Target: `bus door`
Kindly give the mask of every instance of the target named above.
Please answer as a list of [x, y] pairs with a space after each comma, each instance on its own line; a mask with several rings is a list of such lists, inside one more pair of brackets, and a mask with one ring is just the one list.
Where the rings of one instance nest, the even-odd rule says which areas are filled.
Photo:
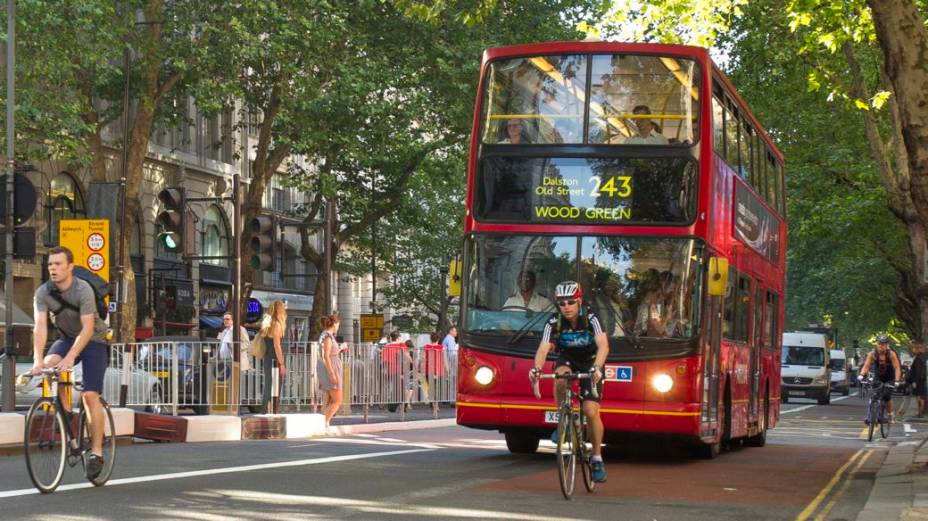
[[757, 418], [759, 403], [761, 368], [761, 358], [763, 346], [763, 310], [764, 294], [759, 284], [755, 283], [754, 303], [753, 312], [753, 331], [752, 329], [753, 341], [751, 344], [750, 363], [751, 386], [749, 406], [749, 418]]
[[713, 424], [717, 424], [718, 420], [720, 358], [722, 307], [722, 297], [708, 296], [707, 331], [704, 355], [702, 412], [703, 434], [706, 435]]

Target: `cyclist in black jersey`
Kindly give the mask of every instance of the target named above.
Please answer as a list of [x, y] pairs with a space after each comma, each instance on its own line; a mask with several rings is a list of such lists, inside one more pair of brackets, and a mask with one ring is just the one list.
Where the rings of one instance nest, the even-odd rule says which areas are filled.
[[[885, 384], [894, 384], [899, 387], [902, 383], [901, 368], [899, 360], [895, 352], [889, 348], [889, 336], [880, 333], [877, 337], [877, 349], [869, 353], [859, 373], [858, 379], [863, 380], [869, 372], [871, 367], [875, 364], [874, 373], [874, 378]], [[888, 412], [891, 422], [893, 418], [892, 385], [886, 385], [883, 389], [882, 399], [885, 403], [887, 414]]]
[[[603, 368], [609, 351], [607, 338], [596, 315], [588, 308], [584, 308], [582, 301], [582, 290], [576, 281], [566, 281], [556, 285], [555, 294], [558, 309], [546, 323], [530, 376], [533, 380], [537, 378], [552, 348], [556, 349], [558, 357], [555, 363], [555, 372], [560, 374], [570, 372], [593, 372], [593, 380], [582, 380], [580, 396], [583, 410], [591, 428], [593, 451], [592, 461], [593, 479], [598, 482], [606, 482], [606, 474], [601, 452], [604, 429], [600, 414], [599, 400], [602, 395]], [[555, 380], [555, 404], [561, 403], [565, 391], [565, 380]], [[593, 385], [597, 386], [598, 392], [594, 398], [592, 391]]]

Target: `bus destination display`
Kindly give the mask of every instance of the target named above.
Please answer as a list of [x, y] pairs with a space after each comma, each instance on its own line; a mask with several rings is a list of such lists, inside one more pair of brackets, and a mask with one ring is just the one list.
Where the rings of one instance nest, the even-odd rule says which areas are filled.
[[695, 179], [695, 168], [687, 160], [679, 158], [639, 159], [613, 158], [602, 159], [564, 158], [526, 158], [490, 157], [485, 160], [478, 192], [478, 217], [496, 221], [544, 223], [574, 223], [623, 224], [637, 222], [687, 222], [690, 204], [687, 200]]

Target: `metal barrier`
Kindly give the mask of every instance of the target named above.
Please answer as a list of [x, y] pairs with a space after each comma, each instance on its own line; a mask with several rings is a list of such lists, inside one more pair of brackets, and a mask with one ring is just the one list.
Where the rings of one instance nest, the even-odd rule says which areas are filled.
[[[113, 344], [110, 350], [110, 370], [105, 381], [104, 397], [115, 404], [125, 389], [127, 406], [144, 408], [149, 411], [176, 415], [186, 409], [198, 414], [248, 412], [318, 412], [325, 402], [325, 393], [319, 389], [319, 371], [323, 370], [319, 343], [313, 342], [284, 342], [282, 346], [287, 374], [279, 379], [278, 362], [269, 353], [259, 360], [239, 346], [212, 341], [172, 341]], [[454, 404], [457, 363], [442, 350], [385, 348], [376, 344], [355, 344], [341, 350], [343, 402], [351, 406], [360, 406], [366, 419], [371, 406], [381, 406], [404, 415], [406, 407], [401, 405], [431, 404], [435, 415], [440, 404]], [[232, 363], [233, 349], [240, 351], [240, 363]]]

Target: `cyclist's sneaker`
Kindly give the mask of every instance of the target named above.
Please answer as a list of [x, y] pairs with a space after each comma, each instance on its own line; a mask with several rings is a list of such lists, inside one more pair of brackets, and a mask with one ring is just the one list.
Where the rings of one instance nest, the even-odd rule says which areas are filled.
[[102, 471], [105, 462], [101, 456], [92, 453], [87, 457], [86, 468], [86, 478], [92, 480], [99, 476]]
[[558, 441], [558, 430], [556, 429], [551, 433], [550, 437], [550, 441], [556, 445], [557, 445]]
[[607, 481], [607, 477], [603, 461], [597, 461], [595, 460], [591, 462], [592, 470], [592, 475], [593, 481], [601, 483]]

